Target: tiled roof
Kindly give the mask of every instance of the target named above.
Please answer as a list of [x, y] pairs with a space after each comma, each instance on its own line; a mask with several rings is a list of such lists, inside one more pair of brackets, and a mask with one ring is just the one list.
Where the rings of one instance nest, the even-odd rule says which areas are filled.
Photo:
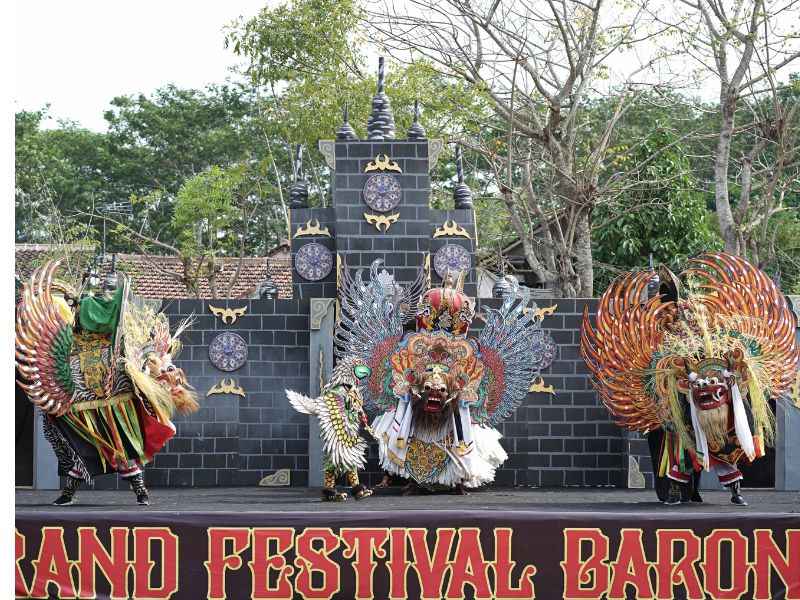
[[[217, 261], [222, 268], [215, 279], [217, 298], [249, 298], [255, 295], [259, 287], [269, 276], [277, 287], [279, 298], [288, 299], [292, 297], [292, 276], [288, 242], [274, 249], [265, 257], [226, 258]], [[199, 294], [190, 293], [186, 286], [180, 279], [185, 269], [179, 258], [168, 256], [149, 256], [133, 254], [117, 254], [117, 268], [131, 277], [134, 293], [142, 297], [164, 299], [187, 298], [214, 298], [207, 277], [201, 277], [199, 281]], [[52, 252], [52, 245], [17, 244], [15, 248], [15, 273], [25, 280]], [[110, 269], [111, 261], [109, 256], [100, 267], [103, 274]], [[77, 251], [91, 257], [92, 249], [80, 247]], [[235, 283], [229, 288], [229, 284], [235, 277]]]

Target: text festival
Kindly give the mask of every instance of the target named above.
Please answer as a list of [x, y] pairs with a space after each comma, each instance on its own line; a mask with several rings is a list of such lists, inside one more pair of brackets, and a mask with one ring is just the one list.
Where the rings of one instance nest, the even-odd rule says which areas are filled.
[[[338, 535], [328, 528], [273, 528], [211, 527], [207, 529], [207, 556], [203, 564], [207, 580], [207, 598], [246, 597], [269, 599], [300, 597], [318, 599], [335, 597], [340, 590], [344, 569], [353, 570], [355, 598], [374, 598], [376, 569], [384, 570], [390, 598], [408, 598], [408, 589], [419, 589], [421, 598], [461, 598], [470, 593], [476, 598], [519, 598], [554, 597], [551, 590], [536, 588], [537, 566], [517, 563], [512, 559], [512, 528], [497, 528], [482, 541], [479, 528], [441, 528], [431, 532], [422, 528], [341, 528]], [[770, 581], [774, 573], [783, 581], [789, 599], [800, 599], [800, 529], [789, 530], [777, 540], [770, 530], [755, 530], [750, 537], [734, 529], [716, 529], [701, 539], [691, 529], [658, 529], [651, 540], [643, 540], [642, 529], [621, 529], [614, 544], [600, 528], [576, 528], [563, 531], [563, 553], [561, 563], [563, 598], [625, 598], [627, 589], [640, 598], [672, 599], [674, 588], [683, 587], [686, 598], [772, 599]], [[63, 527], [42, 527], [40, 548], [26, 548], [26, 537], [16, 532], [16, 588], [18, 597], [48, 598], [48, 587], [58, 586], [60, 598], [95, 598], [100, 577], [111, 598], [171, 598], [179, 592], [180, 541], [169, 527], [110, 527], [102, 543], [95, 527], [78, 527], [75, 554], [68, 556]], [[225, 585], [232, 572], [249, 569], [250, 593]], [[192, 578], [203, 571], [191, 566]], [[22, 572], [33, 572], [27, 579]]]

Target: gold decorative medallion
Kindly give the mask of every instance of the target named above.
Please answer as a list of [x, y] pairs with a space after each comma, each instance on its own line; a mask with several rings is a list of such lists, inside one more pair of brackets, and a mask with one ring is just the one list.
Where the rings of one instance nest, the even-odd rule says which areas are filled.
[[537, 378], [539, 379], [534, 380], [529, 389], [530, 392], [534, 392], [554, 394], [554, 387], [551, 385], [545, 385], [542, 377]]
[[395, 171], [399, 173], [403, 173], [397, 162], [390, 160], [387, 154], [378, 154], [374, 161], [370, 161], [365, 168], [363, 172], [368, 172], [377, 170], [384, 171]]
[[[400, 214], [396, 213], [391, 215], [379, 215], [364, 213], [364, 217], [367, 222], [375, 226], [379, 232], [384, 232], [388, 231], [389, 227], [399, 219]], [[383, 225], [384, 229], [380, 229]]]
[[319, 221], [316, 219], [311, 219], [303, 226], [299, 226], [293, 237], [294, 238], [305, 236], [319, 235], [331, 237], [331, 235], [328, 227], [321, 227]]
[[234, 394], [245, 398], [245, 392], [243, 388], [237, 384], [232, 378], [228, 380], [223, 378], [220, 382], [214, 385], [207, 393], [207, 397], [216, 394]]
[[245, 315], [247, 310], [247, 305], [239, 308], [226, 308], [216, 307], [209, 304], [210, 311], [216, 316], [220, 317], [225, 324], [234, 324], [239, 317]]
[[452, 220], [448, 220], [441, 226], [437, 228], [433, 236], [435, 238], [446, 236], [457, 236], [464, 237], [468, 239], [472, 239], [469, 233], [464, 228], [457, 224]]

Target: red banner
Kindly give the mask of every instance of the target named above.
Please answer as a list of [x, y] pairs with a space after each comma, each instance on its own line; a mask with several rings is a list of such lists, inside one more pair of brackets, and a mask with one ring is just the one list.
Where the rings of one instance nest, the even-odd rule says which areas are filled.
[[800, 515], [767, 515], [748, 511], [740, 513], [690, 513], [666, 510], [654, 512], [616, 513], [525, 511], [294, 512], [286, 513], [180, 513], [150, 512], [132, 515], [72, 511], [18, 513], [16, 520], [16, 595], [23, 598], [259, 599], [398, 598], [544, 598], [597, 599], [601, 598], [800, 599]]

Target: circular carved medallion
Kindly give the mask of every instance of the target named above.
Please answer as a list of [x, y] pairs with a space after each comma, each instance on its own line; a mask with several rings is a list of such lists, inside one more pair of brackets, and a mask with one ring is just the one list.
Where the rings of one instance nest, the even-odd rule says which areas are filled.
[[460, 245], [452, 244], [447, 244], [439, 249], [435, 254], [434, 259], [434, 269], [439, 276], [444, 279], [448, 271], [452, 273], [463, 271], [469, 271], [471, 268], [471, 259], [469, 251]]
[[333, 256], [330, 250], [324, 246], [315, 242], [311, 242], [300, 247], [295, 257], [295, 268], [300, 276], [309, 281], [318, 281], [325, 278], [331, 272], [333, 265]]
[[388, 173], [379, 173], [368, 178], [363, 189], [363, 195], [365, 203], [374, 210], [380, 212], [387, 212], [397, 207], [400, 203], [402, 194], [400, 184], [396, 177]]
[[216, 336], [212, 341], [209, 347], [209, 357], [212, 364], [220, 370], [229, 372], [237, 370], [243, 366], [247, 359], [248, 351], [247, 344], [241, 336], [235, 333], [226, 331]]

